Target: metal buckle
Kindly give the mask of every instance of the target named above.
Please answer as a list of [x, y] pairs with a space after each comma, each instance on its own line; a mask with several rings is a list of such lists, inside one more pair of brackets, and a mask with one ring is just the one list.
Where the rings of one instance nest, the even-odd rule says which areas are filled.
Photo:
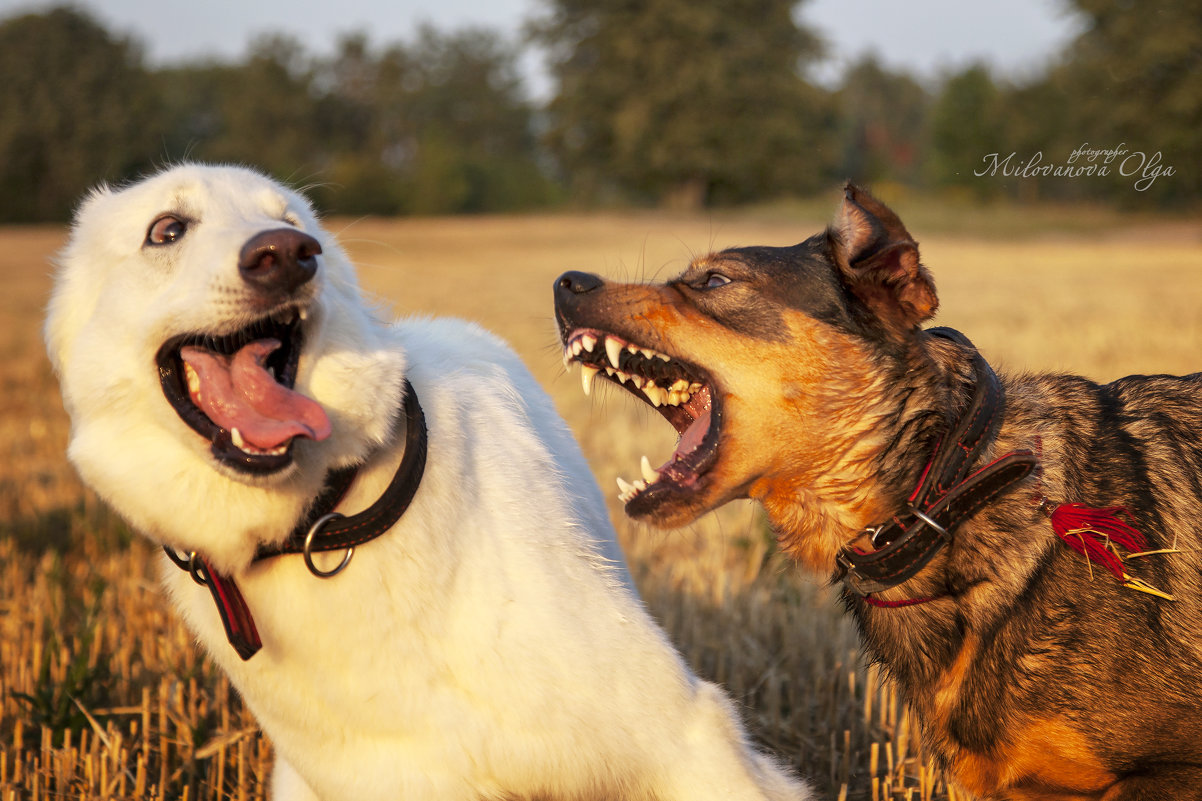
[[345, 517], [337, 512], [331, 512], [317, 519], [310, 528], [305, 538], [302, 552], [306, 566], [313, 575], [320, 578], [330, 578], [341, 572], [349, 564], [354, 553], [354, 546], [348, 547], [340, 564], [328, 571], [321, 570], [313, 562], [311, 552], [312, 544], [321, 527], [332, 520]]

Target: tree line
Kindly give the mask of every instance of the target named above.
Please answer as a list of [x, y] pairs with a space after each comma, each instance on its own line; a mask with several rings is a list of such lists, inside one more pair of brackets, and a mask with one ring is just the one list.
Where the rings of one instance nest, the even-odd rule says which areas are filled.
[[[322, 210], [351, 214], [425, 214], [520, 210], [571, 204], [698, 206], [754, 202], [824, 190], [842, 180], [899, 184], [971, 197], [1108, 201], [1130, 206], [1195, 204], [1202, 188], [1202, 0], [1139, 5], [1121, 0], [1071, 0], [1084, 22], [1080, 35], [1042, 72], [1019, 83], [976, 63], [928, 83], [867, 56], [849, 67], [834, 88], [821, 86], [810, 77], [824, 55], [820, 37], [796, 23], [796, 0], [549, 0], [518, 41], [481, 27], [446, 32], [425, 26], [411, 40], [374, 46], [364, 34], [345, 36], [332, 54], [314, 54], [290, 36], [262, 36], [237, 63], [205, 62], [151, 68], [135, 40], [113, 34], [83, 11], [67, 7], [0, 20], [0, 222], [64, 220], [89, 185], [135, 177], [165, 163], [188, 159], [250, 163], [307, 190]], [[531, 102], [518, 66], [522, 53], [533, 44], [546, 52], [555, 90], [545, 104]]]

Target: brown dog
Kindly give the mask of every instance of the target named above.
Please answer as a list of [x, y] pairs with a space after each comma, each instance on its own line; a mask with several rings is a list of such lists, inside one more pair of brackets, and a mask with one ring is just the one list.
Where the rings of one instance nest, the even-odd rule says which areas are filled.
[[1132, 376], [1104, 386], [1068, 374], [997, 377], [964, 336], [945, 329], [921, 330], [938, 306], [934, 287], [913, 240], [893, 211], [849, 184], [836, 225], [792, 248], [733, 248], [695, 260], [683, 274], [663, 285], [613, 284], [591, 274], [567, 272], [555, 284], [556, 315], [568, 357], [581, 362], [586, 385], [599, 373], [656, 405], [682, 436], [675, 452], [656, 470], [644, 459], [642, 480], [620, 485], [629, 516], [661, 526], [681, 526], [733, 498], [751, 497], [764, 504], [784, 549], [800, 562], [841, 582], [870, 654], [898, 680], [947, 772], [970, 793], [996, 799], [1202, 800], [1202, 558], [1202, 377]]

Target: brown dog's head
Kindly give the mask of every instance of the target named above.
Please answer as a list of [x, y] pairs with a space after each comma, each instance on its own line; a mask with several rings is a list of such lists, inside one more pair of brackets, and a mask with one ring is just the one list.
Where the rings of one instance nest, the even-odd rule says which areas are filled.
[[750, 247], [724, 250], [693, 261], [681, 275], [661, 285], [609, 283], [594, 275], [570, 271], [557, 279], [554, 290], [557, 321], [568, 357], [581, 363], [586, 388], [600, 374], [656, 406], [681, 435], [676, 451], [655, 469], [645, 460], [642, 479], [625, 486], [622, 496], [629, 516], [665, 527], [681, 526], [729, 500], [748, 496], [763, 501], [778, 529], [813, 532], [815, 521], [795, 517], [837, 516], [841, 525], [863, 526], [881, 514], [888, 501], [866, 480], [886, 443], [887, 419], [896, 413], [898, 400], [888, 396], [889, 376], [905, 369], [922, 322], [933, 316], [937, 303], [933, 282], [920, 262], [917, 246], [894, 212], [858, 188], [848, 185], [836, 224], [792, 248]]

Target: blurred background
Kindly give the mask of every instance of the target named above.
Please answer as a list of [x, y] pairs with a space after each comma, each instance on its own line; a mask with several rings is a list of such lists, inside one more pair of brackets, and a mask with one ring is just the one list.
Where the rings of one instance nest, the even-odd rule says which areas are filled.
[[934, 0], [347, 0], [316, 5], [293, 0], [83, 0], [72, 5], [0, 0], [0, 514], [0, 801], [44, 799], [265, 799], [273, 748], [224, 678], [202, 654], [158, 588], [158, 553], [81, 484], [65, 457], [69, 425], [40, 334], [55, 259], [78, 197], [100, 181], [122, 182], [183, 159], [251, 163], [310, 194], [358, 266], [365, 290], [396, 315], [453, 315], [477, 321], [510, 341], [567, 420], [595, 471], [641, 594], [690, 664], [733, 694], [758, 741], [811, 780], [823, 798], [851, 801], [965, 801], [918, 741], [919, 723], [884, 674], [861, 659], [856, 632], [822, 576], [806, 574], [782, 556], [758, 506], [735, 502], [679, 532], [632, 525], [619, 508], [614, 477], [635, 478], [641, 456], [671, 452], [675, 432], [643, 404], [602, 386], [585, 398], [576, 373], [564, 373], [551, 310], [551, 281], [566, 268], [626, 279], [668, 278], [695, 256], [726, 245], [789, 245], [820, 231], [836, 212], [842, 180], [865, 182], [905, 220], [940, 288], [939, 323], [963, 329], [1000, 371], [1066, 370], [1104, 381], [1135, 372], [1189, 373], [1202, 368], [1202, 0], [1009, 0], [1006, 4]]
[[[323, 211], [348, 214], [437, 214], [618, 206], [692, 209], [802, 198], [849, 178], [894, 192], [912, 190], [963, 201], [1093, 201], [1124, 208], [1179, 208], [1197, 202], [1202, 177], [1202, 1], [1022, 0], [1001, 5], [922, 0], [901, 4], [860, 0], [643, 0], [448, 0], [438, 3], [349, 0], [319, 6], [284, 2], [178, 4], [132, 0], [83, 0], [72, 5], [0, 0], [0, 222], [65, 220], [80, 194], [99, 180], [121, 180], [182, 159], [246, 162], [307, 188]], [[1097, 173], [1071, 174], [1093, 163]], [[1112, 150], [1111, 157], [1077, 151]]]

